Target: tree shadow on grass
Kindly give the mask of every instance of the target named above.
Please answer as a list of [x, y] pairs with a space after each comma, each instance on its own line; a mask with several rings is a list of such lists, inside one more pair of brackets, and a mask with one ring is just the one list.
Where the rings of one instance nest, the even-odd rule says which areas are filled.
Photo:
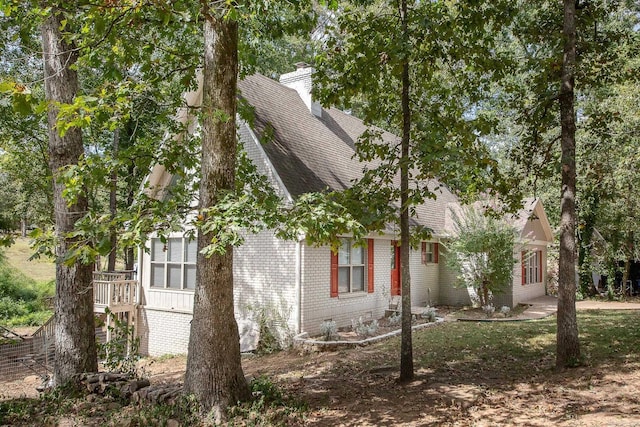
[[288, 383], [286, 387], [300, 398], [308, 402], [311, 410], [305, 425], [474, 425], [545, 425], [577, 422], [581, 419], [596, 425], [606, 424], [614, 419], [640, 415], [640, 407], [636, 385], [639, 380], [640, 357], [635, 350], [640, 343], [640, 333], [632, 327], [637, 324], [639, 313], [587, 312], [578, 316], [586, 365], [558, 372], [555, 368], [555, 318], [515, 324], [495, 323], [450, 323], [414, 334], [415, 381], [405, 385], [397, 384], [399, 339], [395, 339], [366, 348], [333, 353], [324, 359], [324, 367]]

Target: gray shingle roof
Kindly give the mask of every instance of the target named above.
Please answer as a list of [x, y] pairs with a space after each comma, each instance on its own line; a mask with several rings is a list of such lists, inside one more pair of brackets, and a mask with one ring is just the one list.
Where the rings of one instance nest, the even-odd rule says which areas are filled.
[[[367, 128], [361, 120], [334, 108], [323, 109], [321, 118], [314, 116], [306, 106], [296, 91], [262, 75], [256, 74], [245, 78], [239, 84], [241, 95], [254, 109], [254, 121], [251, 126], [263, 143], [264, 150], [290, 194], [295, 197], [305, 193], [328, 190], [343, 190], [351, 186], [353, 181], [362, 176], [363, 164], [355, 158], [355, 142]], [[428, 184], [431, 189], [439, 188], [437, 200], [429, 200], [416, 208], [416, 217], [412, 219], [413, 224], [429, 227], [438, 235], [442, 235], [445, 227], [445, 213], [449, 203], [458, 203], [457, 199], [446, 187], [434, 181]], [[382, 136], [386, 142], [397, 142], [397, 137], [385, 131]]]

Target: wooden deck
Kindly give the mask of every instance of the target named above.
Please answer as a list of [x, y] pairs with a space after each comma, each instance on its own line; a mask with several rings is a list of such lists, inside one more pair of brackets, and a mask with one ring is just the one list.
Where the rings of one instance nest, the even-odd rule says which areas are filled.
[[100, 313], [104, 313], [107, 307], [112, 313], [129, 312], [134, 311], [139, 302], [140, 290], [138, 281], [132, 278], [131, 272], [94, 272], [93, 282], [94, 292], [94, 311]]

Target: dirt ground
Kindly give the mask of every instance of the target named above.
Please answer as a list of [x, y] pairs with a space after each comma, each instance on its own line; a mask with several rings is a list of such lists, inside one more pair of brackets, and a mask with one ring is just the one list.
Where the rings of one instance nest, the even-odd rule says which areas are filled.
[[[513, 369], [493, 370], [485, 372], [471, 371], [462, 365], [446, 364], [436, 369], [420, 369], [416, 371], [416, 379], [408, 384], [399, 384], [397, 358], [390, 359], [389, 354], [376, 345], [340, 351], [304, 354], [294, 349], [267, 356], [247, 356], [242, 361], [247, 377], [269, 376], [290, 394], [307, 403], [309, 408], [304, 420], [291, 425], [320, 426], [375, 426], [398, 425], [414, 427], [427, 426], [640, 426], [640, 363], [631, 359], [611, 365], [586, 366], [564, 371], [553, 371], [554, 354], [546, 354], [531, 371], [513, 375]], [[182, 382], [187, 357], [176, 356], [171, 358], [145, 359], [142, 365], [154, 384]], [[0, 400], [21, 396], [36, 396], [37, 377], [29, 377], [25, 380], [1, 385]], [[396, 345], [399, 341], [392, 339], [390, 345]], [[436, 326], [446, 328], [447, 324]]]

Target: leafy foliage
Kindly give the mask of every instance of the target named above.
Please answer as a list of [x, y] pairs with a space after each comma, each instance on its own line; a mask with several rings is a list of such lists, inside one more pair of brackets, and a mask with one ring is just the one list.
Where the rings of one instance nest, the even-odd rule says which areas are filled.
[[512, 282], [513, 268], [516, 262], [513, 254], [515, 241], [515, 230], [504, 221], [487, 215], [483, 215], [478, 209], [466, 208], [460, 213], [454, 214], [455, 236], [445, 245], [448, 252], [447, 264], [453, 271], [457, 272], [457, 286], [472, 287], [478, 298], [479, 305], [484, 307], [489, 305], [490, 294], [502, 293]]
[[266, 376], [260, 376], [252, 381], [251, 388], [253, 398], [252, 402], [238, 405], [230, 408], [229, 415], [230, 419], [240, 423], [244, 420], [248, 420], [249, 424], [254, 425], [286, 425], [295, 424], [301, 422], [307, 409], [307, 404], [289, 396], [284, 392], [279, 385]]
[[139, 353], [140, 341], [140, 337], [135, 335], [134, 326], [129, 324], [125, 321], [120, 319], [107, 308], [105, 308], [105, 315], [112, 315], [114, 324], [107, 326], [111, 339], [104, 343], [98, 343], [98, 355], [107, 370], [111, 372], [127, 374], [133, 377], [139, 377], [141, 376], [136, 363], [141, 359]]
[[54, 286], [53, 282], [38, 283], [28, 278], [8, 264], [4, 255], [0, 255], [0, 322], [14, 326], [27, 325], [31, 326], [43, 324], [52, 314], [51, 301], [54, 291]]

